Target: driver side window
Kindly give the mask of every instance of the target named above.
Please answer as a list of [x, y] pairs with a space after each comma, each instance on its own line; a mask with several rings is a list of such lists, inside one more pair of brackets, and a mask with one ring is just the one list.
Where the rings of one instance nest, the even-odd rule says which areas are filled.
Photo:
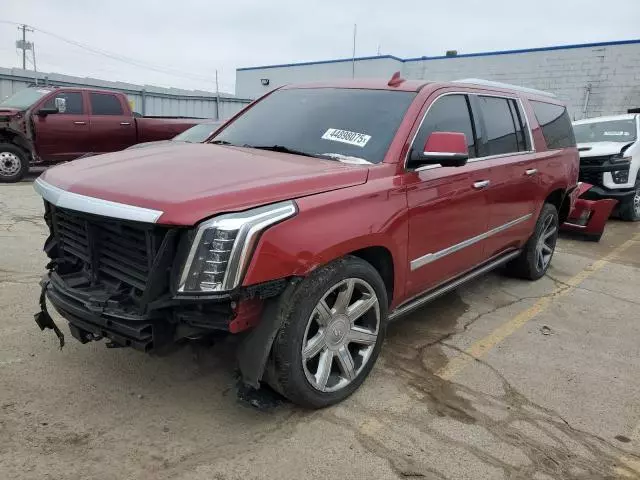
[[64, 112], [60, 111], [59, 114], [80, 115], [84, 113], [83, 106], [83, 102], [82, 93], [78, 92], [61, 92], [50, 98], [45, 102], [42, 108], [56, 108], [55, 99], [60, 98], [66, 100], [66, 108]]
[[457, 94], [453, 95], [446, 95], [438, 99], [431, 105], [417, 134], [412, 148], [422, 150], [430, 134], [434, 132], [457, 132], [464, 133], [466, 137], [469, 151], [469, 158], [475, 158], [477, 155], [474, 129], [473, 129], [469, 103], [466, 95]]

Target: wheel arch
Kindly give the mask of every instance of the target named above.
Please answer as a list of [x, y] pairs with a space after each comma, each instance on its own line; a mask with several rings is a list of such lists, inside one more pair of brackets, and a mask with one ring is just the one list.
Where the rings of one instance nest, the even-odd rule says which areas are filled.
[[570, 213], [571, 206], [570, 197], [566, 188], [555, 188], [549, 193], [545, 199], [545, 203], [549, 203], [555, 206], [558, 212], [559, 220], [559, 224], [564, 223], [568, 217]]
[[21, 133], [12, 129], [8, 128], [0, 128], [0, 143], [9, 143], [14, 145], [22, 149], [28, 156], [31, 152], [31, 148], [30, 143], [25, 136]]

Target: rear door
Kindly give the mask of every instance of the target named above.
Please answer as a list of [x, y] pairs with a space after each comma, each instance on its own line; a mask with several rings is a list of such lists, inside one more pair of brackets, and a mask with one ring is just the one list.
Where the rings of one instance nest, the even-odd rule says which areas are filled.
[[[409, 214], [409, 235], [408, 250], [410, 270], [408, 274], [407, 295], [414, 296], [472, 268], [484, 260], [484, 244], [481, 235], [486, 232], [489, 218], [487, 198], [483, 186], [488, 177], [488, 172], [484, 162], [470, 162], [464, 167], [443, 167], [439, 165], [431, 165], [406, 173], [407, 195]], [[412, 144], [412, 148], [423, 148], [428, 137], [433, 131], [461, 132], [466, 135], [471, 157], [476, 157], [478, 129], [471, 114], [468, 95], [456, 93], [447, 93], [437, 98], [428, 108]]]
[[[56, 93], [45, 99], [33, 109], [32, 121], [35, 134], [35, 140], [36, 152], [42, 160], [49, 162], [67, 161], [76, 158], [86, 152], [89, 141], [89, 118], [85, 99], [82, 91], [64, 90]], [[37, 111], [43, 108], [55, 108], [55, 98], [65, 99], [65, 110], [58, 113], [43, 116], [37, 115]]]
[[536, 200], [540, 195], [539, 174], [536, 155], [533, 150], [530, 130], [520, 100], [516, 97], [479, 94], [474, 97], [474, 111], [480, 119], [483, 129], [482, 141], [480, 147], [484, 160], [490, 167], [488, 174], [489, 184], [486, 191], [489, 204], [489, 229], [491, 233], [486, 242], [487, 255], [491, 257], [506, 249], [519, 246], [524, 238], [528, 238], [535, 223]]
[[121, 150], [137, 142], [135, 123], [133, 117], [128, 115], [129, 110], [123, 104], [124, 100], [123, 96], [107, 93], [90, 92], [89, 96], [91, 129], [90, 142], [91, 151], [97, 153], [103, 153]]

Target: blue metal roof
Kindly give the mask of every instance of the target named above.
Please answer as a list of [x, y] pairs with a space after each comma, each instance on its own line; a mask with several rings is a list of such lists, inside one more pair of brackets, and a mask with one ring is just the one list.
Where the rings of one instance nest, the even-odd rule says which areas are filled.
[[[360, 61], [386, 59], [391, 59], [403, 62], [464, 58], [513, 54], [548, 51], [571, 49], [599, 47], [632, 44], [636, 44], [640, 43], [640, 39], [627, 40], [579, 44], [562, 45], [523, 49], [482, 52], [465, 54], [459, 54], [455, 56], [434, 56], [430, 57], [424, 56], [404, 59], [391, 55], [356, 57], [355, 60]], [[352, 58], [339, 59], [283, 64], [238, 68], [237, 71], [243, 71], [264, 69], [303, 66], [324, 64], [346, 62], [353, 62]]]

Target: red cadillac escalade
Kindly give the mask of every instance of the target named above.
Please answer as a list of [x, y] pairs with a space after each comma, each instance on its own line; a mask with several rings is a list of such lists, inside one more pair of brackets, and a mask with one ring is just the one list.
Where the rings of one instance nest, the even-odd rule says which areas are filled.
[[53, 328], [63, 345], [64, 338], [46, 308], [67, 320], [72, 335], [82, 343], [103, 339], [112, 347], [129, 346], [145, 352], [160, 350], [174, 343], [224, 332], [243, 335], [237, 355], [244, 382], [257, 388], [264, 381], [296, 403], [317, 409], [341, 401], [357, 389], [371, 371], [382, 347], [387, 323], [499, 265], [513, 275], [535, 281], [547, 272], [555, 248], [559, 226], [570, 211], [578, 176], [579, 157], [566, 107], [548, 93], [477, 80], [443, 83], [404, 80], [396, 74], [390, 81], [362, 80], [281, 87], [259, 99], [222, 127], [207, 143], [125, 151], [72, 162], [47, 170], [34, 185], [45, 201], [45, 218], [51, 233], [44, 248], [51, 260], [42, 284], [41, 311], [35, 316], [40, 329]]

